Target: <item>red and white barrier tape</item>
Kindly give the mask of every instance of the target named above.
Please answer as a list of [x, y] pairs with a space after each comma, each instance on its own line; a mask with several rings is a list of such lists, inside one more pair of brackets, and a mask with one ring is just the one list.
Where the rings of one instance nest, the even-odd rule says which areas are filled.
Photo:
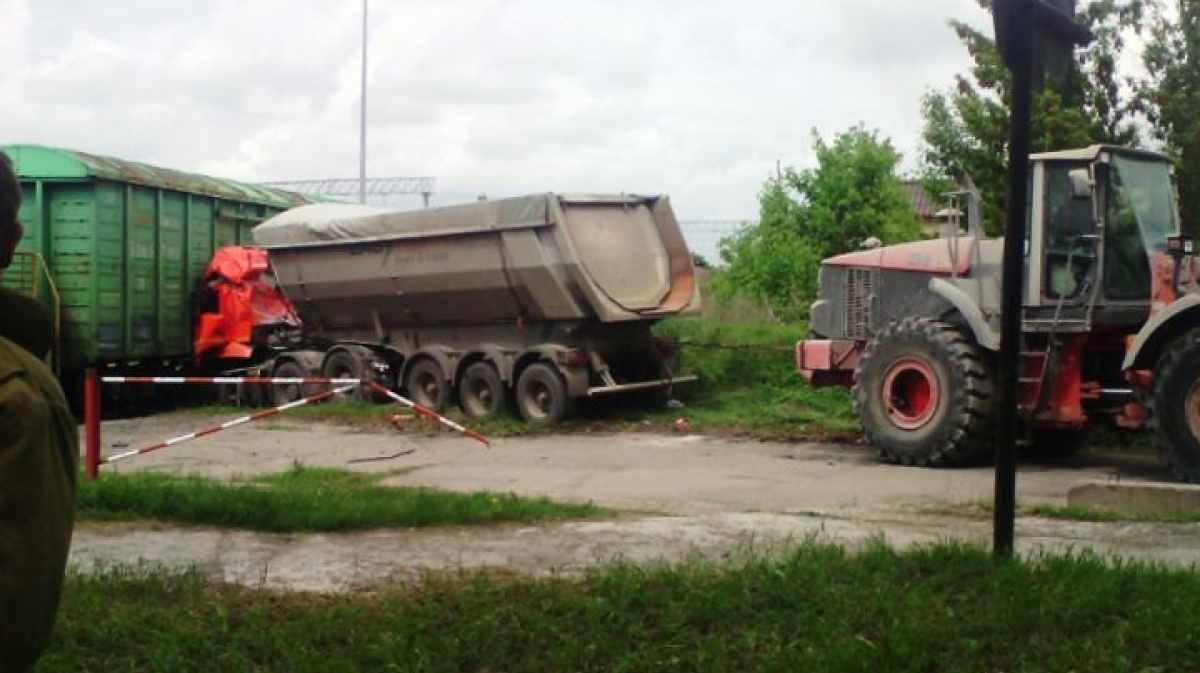
[[285, 411], [325, 399], [351, 390], [360, 385], [362, 381], [354, 380], [352, 384], [326, 391], [276, 407], [237, 418], [218, 425], [196, 431], [137, 449], [101, 459], [100, 463], [111, 463], [135, 456], [155, 451], [222, 431], [255, 420], [275, 415]]
[[490, 440], [483, 436], [439, 414], [435, 411], [412, 401], [398, 394], [379, 384], [372, 381], [367, 383], [372, 389], [411, 409], [420, 414], [437, 420], [443, 425], [465, 436], [475, 440], [490, 448]]
[[363, 383], [360, 379], [344, 378], [296, 377], [131, 377], [113, 376], [100, 378], [102, 383], [128, 384], [242, 384], [309, 385], [321, 384], [338, 385], [358, 385]]

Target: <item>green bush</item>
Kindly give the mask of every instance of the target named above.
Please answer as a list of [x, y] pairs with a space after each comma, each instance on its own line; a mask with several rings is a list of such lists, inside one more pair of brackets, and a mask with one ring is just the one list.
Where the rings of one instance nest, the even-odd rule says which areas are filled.
[[661, 323], [655, 328], [658, 334], [678, 340], [681, 344], [683, 373], [699, 375], [701, 381], [693, 390], [706, 393], [727, 391], [738, 388], [768, 386], [782, 388], [807, 387], [796, 371], [793, 352], [795, 343], [807, 335], [808, 327], [803, 323], [785, 324], [764, 322], [729, 324], [701, 318], [674, 318]]

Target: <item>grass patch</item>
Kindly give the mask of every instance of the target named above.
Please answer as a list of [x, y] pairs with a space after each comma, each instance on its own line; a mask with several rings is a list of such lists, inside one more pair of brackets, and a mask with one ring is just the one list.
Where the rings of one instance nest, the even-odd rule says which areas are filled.
[[[401, 408], [357, 400], [341, 401], [307, 405], [289, 410], [285, 414], [258, 422], [258, 428], [266, 424], [285, 423], [290, 419], [301, 419], [312, 421], [330, 422], [363, 429], [384, 427], [388, 425], [391, 415], [395, 413], [408, 413]], [[261, 408], [213, 404], [181, 408], [171, 413], [183, 417], [195, 417], [199, 419], [206, 419], [210, 417], [237, 417], [252, 412], [261, 411]]]
[[337, 597], [290, 595], [207, 583], [195, 575], [149, 575], [118, 571], [70, 578], [55, 639], [36, 671], [223, 673], [259, 672], [496, 671], [866, 672], [895, 671], [985, 672], [1084, 671], [1099, 673], [1196, 670], [1200, 644], [1191, 627], [1200, 619], [1200, 574], [1145, 565], [1113, 564], [1086, 557], [996, 561], [984, 552], [953, 545], [899, 553], [878, 545], [860, 554], [814, 544], [774, 559], [756, 558], [737, 565], [608, 566], [577, 580], [502, 578], [474, 575], [433, 576], [418, 584]]
[[688, 406], [671, 416], [688, 416], [696, 430], [752, 435], [759, 438], [789, 441], [830, 438], [851, 439], [857, 435], [857, 421], [853, 414], [849, 390], [842, 388], [813, 388], [795, 371], [794, 344], [808, 335], [808, 325], [801, 323], [724, 323], [702, 318], [677, 318], [664, 321], [655, 327], [658, 334], [679, 340], [682, 345], [683, 373], [699, 375], [699, 383], [680, 387], [679, 394]]
[[[795, 371], [794, 343], [809, 336], [807, 323], [750, 322], [730, 323], [699, 317], [665, 319], [654, 327], [655, 334], [679, 340], [682, 350], [682, 374], [698, 374], [699, 382], [679, 386], [674, 393], [687, 405], [682, 409], [657, 412], [636, 397], [623, 396], [587, 401], [580, 416], [558, 427], [531, 426], [511, 414], [481, 422], [469, 420], [453, 408], [446, 411], [450, 417], [489, 437], [539, 436], [553, 433], [648, 429], [669, 431], [672, 421], [682, 416], [691, 420], [693, 432], [741, 436], [778, 441], [851, 440], [858, 438], [858, 422], [853, 413], [850, 390], [843, 388], [813, 388]], [[332, 422], [361, 429], [386, 429], [392, 413], [409, 413], [402, 409], [355, 401], [299, 407], [280, 419], [285, 422], [290, 418]], [[1099, 420], [1092, 424], [1087, 448], [1113, 448], [1132, 453], [1154, 452], [1150, 432], [1123, 430]], [[247, 410], [234, 407], [211, 406], [188, 409], [179, 413], [206, 416], [237, 416]], [[407, 429], [428, 434], [442, 432], [435, 424], [419, 419], [408, 423]]]
[[148, 472], [103, 474], [95, 481], [79, 480], [78, 508], [80, 519], [109, 521], [146, 519], [273, 532], [347, 531], [375, 528], [441, 526], [606, 516], [609, 512], [592, 504], [565, 504], [542, 498], [524, 498], [509, 494], [481, 493], [462, 494], [417, 487], [387, 487], [377, 484], [387, 474], [368, 474], [298, 466], [289, 471], [240, 482], [222, 482], [196, 476], [180, 476]]
[[1200, 511], [1124, 512], [1106, 509], [1075, 506], [1043, 505], [1022, 506], [1021, 513], [1029, 515], [1054, 519], [1095, 522], [1137, 522], [1160, 523], [1193, 523], [1200, 522]]
[[796, 371], [794, 359], [794, 344], [808, 335], [808, 326], [802, 323], [788, 324], [766, 322], [748, 323], [724, 323], [702, 318], [672, 318], [655, 325], [656, 334], [677, 340], [681, 344], [683, 373], [698, 374], [700, 381], [685, 388], [691, 395], [706, 396], [736, 389], [765, 386], [780, 389], [808, 388]]
[[[682, 342], [682, 374], [698, 374], [699, 382], [679, 386], [674, 393], [687, 404], [684, 409], [657, 411], [636, 395], [589, 400], [581, 409], [581, 415], [556, 428], [530, 426], [511, 414], [481, 422], [467, 420], [455, 409], [447, 409], [447, 415], [490, 437], [545, 435], [552, 433], [670, 428], [672, 420], [685, 415], [692, 423], [693, 431], [789, 441], [825, 439], [852, 439], [857, 436], [857, 422], [853, 414], [849, 391], [841, 388], [813, 389], [796, 373], [793, 352], [795, 342], [807, 336], [807, 324], [725, 323], [702, 318], [672, 318], [655, 325], [656, 333]], [[289, 412], [280, 420], [298, 419], [327, 421], [364, 429], [385, 428], [392, 413], [406, 413], [403, 409], [357, 402], [304, 406]], [[188, 410], [181, 413], [208, 416], [235, 416], [246, 411], [233, 407], [208, 406]], [[406, 429], [427, 433], [441, 432], [435, 424], [419, 419], [407, 423]]]
[[[1044, 504], [1018, 505], [1018, 515], [1073, 521], [1096, 522], [1184, 523], [1200, 523], [1200, 511], [1127, 512], [1098, 508]], [[944, 504], [922, 507], [920, 511], [926, 514], [953, 516], [973, 519], [990, 518], [995, 510], [991, 500], [979, 500], [960, 504]]]
[[815, 389], [804, 386], [785, 388], [763, 386], [729, 391], [723, 394], [689, 400], [684, 409], [653, 413], [650, 418], [666, 421], [682, 416], [690, 420], [694, 431], [751, 436], [760, 439], [787, 441], [830, 439], [852, 441], [857, 435], [857, 421], [852, 412], [849, 391], [839, 388]]

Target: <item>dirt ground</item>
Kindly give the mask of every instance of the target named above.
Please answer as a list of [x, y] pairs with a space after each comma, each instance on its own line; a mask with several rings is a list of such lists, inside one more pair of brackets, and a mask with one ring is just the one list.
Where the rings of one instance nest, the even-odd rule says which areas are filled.
[[[337, 591], [359, 589], [395, 577], [410, 577], [428, 570], [490, 568], [539, 574], [575, 572], [610, 559], [676, 560], [695, 554], [718, 558], [754, 550], [776, 550], [807, 538], [854, 544], [881, 537], [898, 547], [956, 538], [987, 545], [991, 536], [990, 519], [967, 515], [970, 505], [992, 498], [993, 474], [989, 467], [947, 470], [914, 469], [879, 464], [868, 447], [856, 445], [792, 444], [739, 441], [695, 435], [636, 433], [554, 436], [495, 440], [491, 449], [455, 435], [427, 436], [386, 430], [364, 431], [318, 422], [288, 420], [246, 426], [104, 467], [108, 470], [154, 470], [228, 477], [280, 471], [296, 464], [387, 472], [385, 483], [468, 491], [485, 490], [599, 503], [623, 511], [615, 520], [318, 535], [278, 535], [156, 525], [84, 524], [76, 531], [72, 560], [79, 569], [130, 564], [197, 569], [216, 579], [293, 590]], [[1197, 524], [1087, 523], [1022, 517], [1017, 526], [1018, 551], [1090, 551], [1187, 564], [1200, 560]], [[1066, 460], [1022, 464], [1017, 484], [1020, 503], [1065, 503], [1069, 486], [1085, 480], [1168, 481], [1154, 457], [1091, 454]], [[106, 456], [211, 424], [209, 419], [169, 415], [104, 423], [102, 446]], [[358, 463], [409, 450], [412, 454]]]

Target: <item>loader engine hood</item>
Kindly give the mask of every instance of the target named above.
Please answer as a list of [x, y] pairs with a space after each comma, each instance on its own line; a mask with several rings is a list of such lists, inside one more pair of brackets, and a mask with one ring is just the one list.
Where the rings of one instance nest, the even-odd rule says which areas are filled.
[[830, 258], [823, 262], [824, 266], [867, 268], [876, 268], [885, 270], [908, 271], [940, 275], [966, 275], [970, 270], [977, 238], [970, 236], [956, 237], [908, 243], [849, 253]]

